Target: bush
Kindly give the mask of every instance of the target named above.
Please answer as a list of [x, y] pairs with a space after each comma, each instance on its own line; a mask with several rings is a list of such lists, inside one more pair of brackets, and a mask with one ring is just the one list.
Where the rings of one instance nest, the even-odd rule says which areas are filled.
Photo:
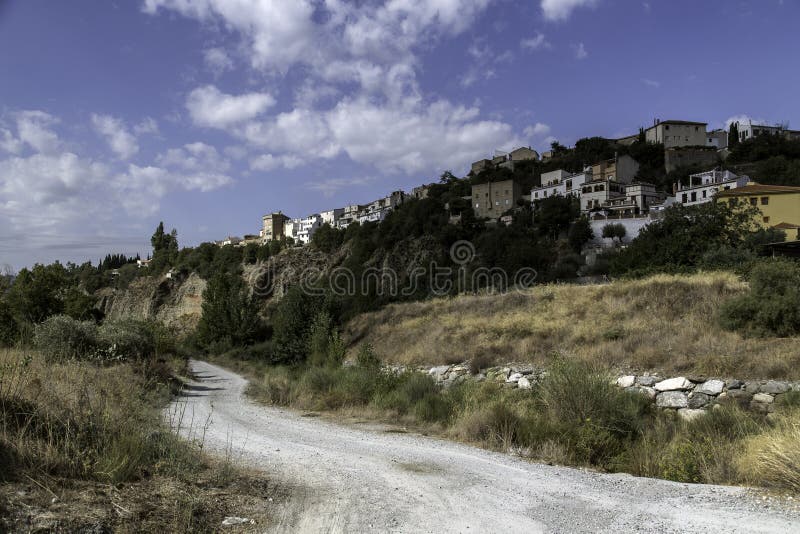
[[359, 348], [356, 359], [356, 363], [359, 367], [376, 369], [380, 367], [381, 362], [374, 350], [373, 346], [369, 343], [364, 343]]
[[105, 323], [99, 327], [97, 337], [98, 344], [104, 359], [118, 360], [133, 359], [140, 360], [152, 357], [155, 353], [156, 343], [154, 332], [149, 324], [141, 321], [131, 320]]
[[772, 336], [787, 337], [800, 334], [800, 263], [790, 260], [773, 260], [769, 259], [756, 263], [749, 274], [750, 292], [731, 299], [723, 304], [719, 313], [719, 322], [724, 329], [741, 331], [745, 336], [760, 337]]
[[56, 361], [72, 359], [85, 359], [94, 357], [98, 346], [98, 334], [96, 324], [86, 321], [79, 321], [63, 315], [57, 315], [49, 318], [35, 327], [34, 338], [34, 344], [47, 359]]

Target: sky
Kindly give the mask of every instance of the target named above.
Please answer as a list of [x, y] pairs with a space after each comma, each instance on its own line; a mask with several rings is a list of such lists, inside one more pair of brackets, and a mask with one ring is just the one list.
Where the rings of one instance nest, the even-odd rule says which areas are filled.
[[709, 122], [709, 129], [723, 127], [736, 118], [800, 126], [797, 22], [800, 18], [800, 0], [100, 0], [0, 0], [0, 264], [16, 270], [34, 263], [96, 261], [107, 253], [149, 254], [149, 239], [159, 221], [176, 230], [182, 247], [231, 235], [258, 234], [263, 214], [280, 210], [295, 218], [354, 203], [366, 203], [393, 191], [435, 181], [445, 169], [464, 176], [471, 162], [521, 145], [545, 151], [554, 139], [568, 146], [581, 137], [630, 135], [659, 118]]

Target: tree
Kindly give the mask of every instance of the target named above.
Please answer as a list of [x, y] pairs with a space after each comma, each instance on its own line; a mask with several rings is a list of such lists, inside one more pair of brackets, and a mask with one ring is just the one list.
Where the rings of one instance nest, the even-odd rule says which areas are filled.
[[203, 294], [202, 314], [198, 327], [198, 336], [201, 342], [207, 347], [213, 343], [229, 344], [233, 346], [243, 346], [257, 342], [263, 331], [263, 326], [259, 314], [258, 301], [249, 293], [240, 275], [223, 272], [218, 272], [208, 283], [207, 287]]
[[739, 137], [738, 122], [732, 122], [729, 127], [728, 138], [728, 148], [732, 149], [739, 144]]
[[612, 260], [611, 274], [640, 273], [669, 270], [678, 270], [697, 266], [708, 251], [724, 245], [735, 248], [742, 247], [747, 236], [755, 230], [754, 216], [757, 212], [757, 208], [742, 204], [721, 202], [712, 202], [695, 206], [675, 205], [665, 210], [663, 218], [644, 227], [633, 241]]
[[8, 306], [3, 300], [0, 300], [0, 347], [7, 347], [12, 345], [16, 342], [18, 335], [18, 326], [10, 308]]
[[298, 287], [293, 285], [279, 302], [273, 316], [274, 363], [290, 364], [304, 361], [308, 357], [309, 343], [309, 337], [314, 320], [322, 309], [322, 305], [318, 298], [308, 294]]
[[544, 235], [548, 236], [551, 240], [556, 240], [561, 232], [567, 229], [572, 221], [578, 217], [580, 212], [578, 201], [572, 196], [564, 196], [557, 195], [541, 199], [536, 201], [534, 211], [534, 223]]
[[153, 272], [160, 272], [177, 261], [179, 250], [177, 235], [177, 230], [173, 229], [167, 235], [164, 230], [163, 220], [158, 226], [151, 238], [151, 243], [153, 250], [152, 260], [150, 267]]
[[602, 232], [602, 238], [610, 238], [613, 240], [617, 240], [621, 243], [627, 232], [625, 226], [620, 223], [614, 223], [610, 224], [607, 224], [603, 227]]
[[330, 254], [340, 247], [344, 240], [344, 230], [336, 229], [326, 222], [312, 235], [311, 244], [323, 252]]
[[576, 252], [580, 252], [583, 246], [595, 237], [589, 221], [586, 216], [580, 216], [571, 226], [568, 233], [568, 241], [571, 248]]
[[82, 321], [92, 319], [94, 315], [93, 311], [95, 303], [95, 298], [76, 287], [71, 287], [64, 292], [64, 313], [73, 318]]
[[40, 323], [52, 315], [63, 313], [63, 294], [70, 283], [67, 271], [59, 262], [45, 266], [37, 263], [31, 270], [25, 268], [20, 271], [6, 297], [7, 302], [18, 322]]

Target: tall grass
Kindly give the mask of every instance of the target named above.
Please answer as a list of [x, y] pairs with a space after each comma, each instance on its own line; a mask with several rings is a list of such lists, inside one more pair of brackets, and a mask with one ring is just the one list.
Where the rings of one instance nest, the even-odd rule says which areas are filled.
[[144, 368], [125, 364], [108, 367], [98, 367], [85, 362], [47, 363], [39, 354], [5, 351], [0, 354], [0, 443], [5, 451], [1, 472], [9, 476], [26, 472], [42, 473], [55, 476], [114, 482], [135, 480], [158, 467], [163, 470], [182, 470], [193, 462], [193, 453], [160, 423], [160, 408], [170, 396], [169, 385], [165, 378], [142, 372]]

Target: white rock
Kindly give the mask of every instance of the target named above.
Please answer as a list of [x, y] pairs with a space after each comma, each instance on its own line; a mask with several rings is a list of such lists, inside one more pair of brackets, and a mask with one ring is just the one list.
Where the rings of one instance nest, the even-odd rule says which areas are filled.
[[684, 377], [676, 377], [678, 378], [667, 379], [659, 382], [654, 385], [656, 390], [666, 392], [666, 391], [685, 390], [690, 390], [693, 386], [692, 382]]
[[517, 383], [524, 376], [520, 373], [512, 373], [506, 380], [506, 382], [511, 383]]
[[222, 526], [233, 526], [245, 524], [254, 524], [255, 522], [251, 519], [246, 518], [242, 517], [230, 516], [225, 518], [222, 522]]
[[439, 366], [431, 368], [428, 374], [434, 376], [438, 380], [442, 380], [445, 374], [450, 370], [450, 366], [444, 365], [446, 366]]
[[699, 409], [695, 409], [683, 408], [678, 410], [678, 414], [682, 419], [687, 421], [691, 421], [701, 416], [706, 413], [705, 410]]
[[651, 400], [655, 399], [657, 395], [657, 391], [652, 387], [640, 386], [634, 389], [642, 394], [646, 396]]
[[632, 387], [635, 383], [636, 377], [632, 375], [622, 376], [617, 379], [617, 386], [623, 388]]
[[526, 377], [524, 376], [519, 379], [517, 383], [519, 388], [524, 389], [531, 389], [532, 386], [530, 380]]
[[757, 393], [752, 397], [752, 402], [765, 404], [769, 404], [774, 402], [774, 398], [772, 395], [765, 393]]
[[716, 395], [721, 394], [725, 385], [725, 381], [713, 379], [705, 382], [696, 387], [694, 391], [698, 393], [701, 393], [709, 395]]
[[686, 394], [680, 391], [666, 391], [659, 394], [656, 398], [656, 406], [664, 408], [687, 408], [688, 404], [688, 398]]

